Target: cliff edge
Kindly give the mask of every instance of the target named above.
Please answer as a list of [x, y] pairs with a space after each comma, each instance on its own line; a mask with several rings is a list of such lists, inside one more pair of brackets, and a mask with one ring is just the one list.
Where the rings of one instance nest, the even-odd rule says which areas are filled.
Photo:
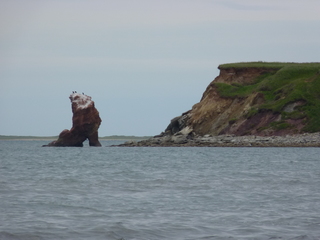
[[86, 95], [73, 92], [69, 97], [71, 102], [73, 115], [72, 120], [72, 127], [70, 130], [64, 129], [59, 135], [58, 140], [52, 142], [43, 146], [64, 147], [69, 146], [82, 147], [85, 140], [88, 139], [90, 146], [101, 146], [101, 145], [98, 139], [98, 129], [101, 123], [98, 110], [95, 108], [94, 101], [92, 101], [91, 97]]
[[167, 142], [185, 144], [196, 138], [202, 137], [226, 135], [239, 136], [258, 136], [262, 137], [281, 136], [291, 136], [299, 134], [320, 132], [320, 63], [279, 63], [251, 62], [245, 63], [224, 64], [218, 67], [220, 73], [207, 87], [199, 103], [195, 104], [192, 109], [173, 119], [163, 133], [149, 140], [153, 142]]

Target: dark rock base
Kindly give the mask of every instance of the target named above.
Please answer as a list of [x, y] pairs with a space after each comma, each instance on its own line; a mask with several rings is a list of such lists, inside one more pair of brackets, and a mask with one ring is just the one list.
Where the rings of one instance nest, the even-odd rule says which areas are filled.
[[277, 136], [270, 136], [266, 137], [258, 136], [239, 136], [229, 135], [211, 136], [209, 135], [192, 137], [183, 135], [175, 136], [158, 136], [145, 140], [137, 142], [135, 141], [129, 141], [123, 144], [117, 145], [113, 145], [113, 147], [320, 147], [320, 133], [310, 133], [306, 134], [297, 135]]

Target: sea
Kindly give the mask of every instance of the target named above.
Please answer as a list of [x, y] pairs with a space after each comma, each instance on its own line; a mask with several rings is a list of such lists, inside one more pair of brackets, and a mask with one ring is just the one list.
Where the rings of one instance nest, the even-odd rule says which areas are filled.
[[38, 140], [30, 141], [6, 140], [0, 142], [0, 240], [48, 240], [65, 239], [144, 240], [173, 239], [171, 240], [248, 239], [320, 239], [320, 148], [263, 148], [175, 147], [109, 147], [123, 141], [101, 141], [103, 147], [89, 147], [86, 142], [83, 148], [71, 147], [40, 147], [49, 142]]

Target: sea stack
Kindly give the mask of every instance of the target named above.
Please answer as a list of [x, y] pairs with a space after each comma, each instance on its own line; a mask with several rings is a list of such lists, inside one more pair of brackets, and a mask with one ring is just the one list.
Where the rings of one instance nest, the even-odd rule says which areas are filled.
[[91, 97], [86, 95], [73, 92], [69, 98], [71, 100], [73, 116], [72, 121], [73, 124], [70, 130], [64, 129], [59, 135], [58, 139], [44, 146], [57, 147], [83, 147], [83, 143], [87, 138], [89, 141], [89, 145], [92, 146], [101, 146], [101, 145], [98, 139], [98, 129], [101, 123], [101, 118], [100, 118], [98, 110], [95, 108], [94, 101], [92, 101]]

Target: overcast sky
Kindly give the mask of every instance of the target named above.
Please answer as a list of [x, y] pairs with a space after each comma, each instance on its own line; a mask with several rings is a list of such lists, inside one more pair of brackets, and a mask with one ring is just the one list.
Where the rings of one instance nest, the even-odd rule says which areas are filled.
[[70, 129], [72, 125], [72, 115], [69, 97], [72, 91], [83, 92], [92, 97], [102, 119], [99, 136], [122, 135], [152, 136], [161, 133], [173, 118], [188, 110], [199, 101], [208, 84], [219, 74], [218, 65], [223, 63], [251, 61], [320, 62], [320, 0], [158, 0], [0, 0], [0, 135], [56, 136], [64, 129]]

